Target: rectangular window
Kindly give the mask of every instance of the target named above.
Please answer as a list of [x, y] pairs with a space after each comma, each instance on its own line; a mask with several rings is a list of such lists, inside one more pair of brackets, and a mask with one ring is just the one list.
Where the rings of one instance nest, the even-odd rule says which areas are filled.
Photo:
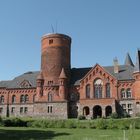
[[12, 106], [11, 111], [12, 114], [15, 113], [15, 107], [13, 107]]
[[50, 113], [52, 113], [52, 106], [50, 106]]
[[23, 112], [23, 107], [20, 107], [20, 114], [24, 113]]
[[26, 106], [24, 109], [24, 110], [25, 115], [28, 111], [28, 108]]
[[53, 110], [52, 106], [48, 106], [48, 110], [47, 111], [48, 113], [52, 113], [52, 108]]
[[3, 108], [1, 106], [0, 110], [0, 114], [3, 113]]
[[132, 104], [128, 104], [128, 109], [131, 109], [132, 108]]
[[48, 108], [47, 112], [49, 113], [49, 105]]
[[125, 109], [126, 108], [126, 104], [122, 104], [122, 108]]
[[128, 109], [128, 114], [130, 115], [134, 114], [133, 113], [132, 109]]

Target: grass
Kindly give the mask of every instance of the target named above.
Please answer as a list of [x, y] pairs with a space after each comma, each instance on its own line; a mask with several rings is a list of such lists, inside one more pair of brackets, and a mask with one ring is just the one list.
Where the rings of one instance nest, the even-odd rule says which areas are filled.
[[[125, 133], [124, 130], [107, 130], [89, 129], [56, 129], [50, 128], [52, 129], [47, 128], [49, 129], [30, 128], [22, 127], [0, 127], [0, 139], [5, 140], [136, 140], [140, 140], [140, 130], [126, 130]], [[125, 139], [124, 139], [124, 133], [126, 134]]]

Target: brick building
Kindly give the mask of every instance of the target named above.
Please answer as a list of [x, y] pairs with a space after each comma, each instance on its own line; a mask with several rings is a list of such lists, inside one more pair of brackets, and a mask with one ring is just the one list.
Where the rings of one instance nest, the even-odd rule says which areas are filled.
[[61, 34], [49, 34], [43, 36], [41, 42], [41, 71], [31, 71], [14, 78], [13, 80], [5, 81], [0, 81], [0, 116], [30, 116], [34, 117], [57, 118], [65, 119], [69, 117], [76, 117], [79, 115], [84, 115], [89, 118], [94, 117], [101, 116], [108, 117], [112, 112], [116, 112], [120, 114], [124, 112], [128, 112], [131, 116], [135, 116], [138, 113], [140, 113], [140, 52], [138, 49], [137, 52], [136, 65], [134, 65], [129, 55], [127, 53], [124, 65], [119, 65], [117, 60], [115, 57], [113, 66], [102, 66], [96, 63], [94, 67], [86, 68], [71, 68], [71, 39], [69, 36]]

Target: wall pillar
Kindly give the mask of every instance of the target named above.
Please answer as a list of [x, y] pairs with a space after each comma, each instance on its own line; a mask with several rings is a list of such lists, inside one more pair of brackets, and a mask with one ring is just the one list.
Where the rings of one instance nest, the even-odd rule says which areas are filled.
[[106, 86], [107, 85], [103, 84], [103, 89], [102, 94], [102, 98], [106, 98]]
[[94, 89], [93, 84], [90, 84], [90, 90], [91, 88], [90, 93], [90, 98], [93, 99], [94, 97]]
[[106, 117], [105, 107], [103, 105], [102, 110], [102, 117]]

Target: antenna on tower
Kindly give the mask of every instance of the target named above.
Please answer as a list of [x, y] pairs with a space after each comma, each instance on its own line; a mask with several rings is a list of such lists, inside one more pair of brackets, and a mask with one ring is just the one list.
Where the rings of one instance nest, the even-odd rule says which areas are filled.
[[54, 33], [54, 28], [52, 24], [51, 25], [52, 33]]
[[56, 20], [55, 31], [57, 34], [57, 22]]

